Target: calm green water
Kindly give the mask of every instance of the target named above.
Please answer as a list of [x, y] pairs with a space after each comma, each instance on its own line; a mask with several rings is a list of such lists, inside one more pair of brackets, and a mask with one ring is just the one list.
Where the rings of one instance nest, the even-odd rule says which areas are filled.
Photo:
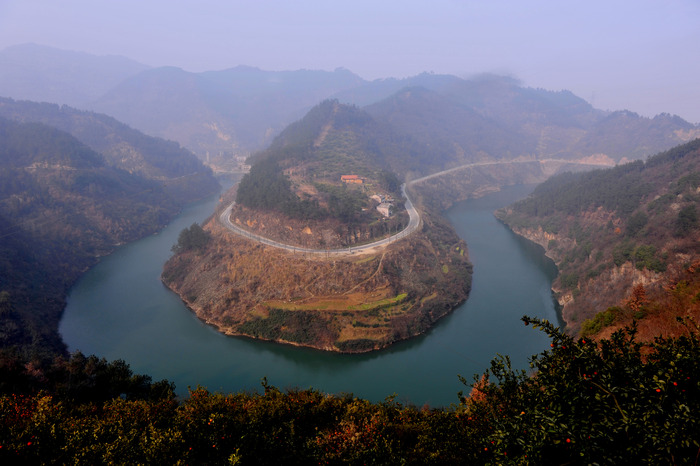
[[71, 350], [126, 361], [136, 373], [147, 373], [157, 380], [164, 378], [174, 382], [179, 393], [186, 394], [188, 387], [204, 386], [213, 391], [258, 390], [263, 377], [279, 388], [313, 388], [330, 393], [350, 393], [374, 401], [380, 401], [393, 394], [401, 401], [420, 405], [445, 406], [458, 401], [457, 392], [468, 389], [458, 381], [458, 374], [470, 379], [489, 367], [491, 359], [498, 353], [510, 356], [516, 367], [527, 368], [528, 357], [547, 348], [549, 343], [541, 333], [523, 325], [519, 318], [525, 314], [557, 321], [549, 285], [557, 271], [539, 248], [514, 235], [492, 216], [494, 210], [528, 194], [531, 188], [515, 187], [483, 198], [458, 204], [446, 213], [458, 232], [467, 241], [474, 268], [472, 292], [467, 302], [423, 336], [368, 355], [341, 355], [239, 338], [225, 337], [200, 322], [159, 280], [161, 270], [180, 231], [194, 222], [203, 222], [214, 210], [216, 197], [189, 207], [161, 233], [120, 248], [84, 275], [71, 291], [59, 331]]

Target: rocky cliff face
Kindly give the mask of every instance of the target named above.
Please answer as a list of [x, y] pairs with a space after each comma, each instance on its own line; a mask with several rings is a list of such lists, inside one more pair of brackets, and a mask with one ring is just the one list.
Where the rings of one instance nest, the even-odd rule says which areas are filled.
[[[619, 266], [615, 266], [600, 272], [596, 277], [592, 274], [585, 279], [580, 281], [577, 288], [571, 289], [562, 283], [562, 274], [553, 282], [552, 287], [555, 297], [560, 307], [562, 318], [571, 334], [579, 331], [583, 322], [594, 317], [597, 313], [609, 307], [624, 304], [630, 297], [631, 292], [637, 285], [641, 285], [649, 292], [660, 291], [666, 282], [665, 274], [658, 273], [645, 269], [639, 270], [629, 261]], [[550, 233], [545, 231], [541, 227], [533, 228], [520, 228], [516, 227], [511, 229], [517, 234], [541, 246], [547, 256], [560, 266], [565, 259], [566, 255], [563, 251], [572, 251], [577, 245], [575, 240], [564, 235]]]
[[[599, 330], [603, 321], [608, 323], [645, 319], [659, 311], [650, 304], [677, 286], [685, 287], [688, 280], [678, 278], [688, 274], [689, 267], [700, 259], [697, 245], [700, 240], [700, 215], [698, 210], [700, 181], [700, 139], [651, 157], [645, 162], [638, 162], [580, 175], [565, 174], [551, 179], [539, 186], [529, 198], [497, 212], [497, 216], [516, 233], [540, 245], [559, 268], [560, 274], [552, 286], [562, 307], [562, 314], [570, 332]], [[683, 310], [671, 305], [675, 315]], [[599, 313], [607, 313], [605, 319], [600, 318]]]

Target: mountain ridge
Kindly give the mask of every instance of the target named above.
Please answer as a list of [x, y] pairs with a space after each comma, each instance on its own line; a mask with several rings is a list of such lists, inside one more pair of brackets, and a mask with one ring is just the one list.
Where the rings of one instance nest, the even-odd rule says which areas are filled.
[[[481, 159], [526, 156], [540, 157], [579, 158], [604, 153], [616, 160], [639, 158], [687, 141], [700, 134], [699, 127], [671, 116], [668, 122], [655, 128], [645, 117], [636, 116], [625, 123], [604, 121], [609, 112], [593, 109], [590, 104], [568, 91], [551, 91], [523, 87], [515, 78], [483, 74], [467, 78], [426, 73], [403, 79], [390, 78], [367, 81], [341, 67], [332, 72], [314, 70], [270, 71], [240, 65], [226, 70], [193, 73], [172, 67], [150, 68], [128, 73], [89, 103], [82, 101], [80, 108], [106, 113], [149, 134], [176, 141], [223, 171], [240, 165], [249, 154], [266, 147], [277, 133], [324, 99], [334, 98], [343, 103], [361, 106], [375, 105], [408, 88], [421, 87], [440, 95], [452, 103], [440, 110], [439, 118], [448, 124], [455, 135], [442, 144], [459, 146], [451, 156], [461, 159], [455, 164]], [[503, 147], [478, 143], [478, 131], [468, 126], [470, 121], [478, 122], [482, 134], [512, 132]], [[41, 100], [40, 95], [28, 95], [0, 80], [0, 96]], [[482, 120], [463, 119], [463, 124], [450, 123], [450, 116], [464, 114], [465, 109], [480, 115]], [[589, 134], [601, 133], [613, 147], [620, 146], [613, 153], [590, 137], [586, 140], [586, 127]], [[632, 135], [628, 140], [611, 139], [610, 134], [621, 129]], [[58, 78], [56, 85], [61, 87], [72, 83]], [[416, 130], [415, 126], [402, 129], [407, 135]], [[643, 149], [635, 139], [641, 137], [646, 138]], [[45, 79], [45, 74], [37, 74], [38, 78]]]
[[42, 123], [69, 133], [94, 150], [104, 155], [106, 162], [115, 167], [153, 179], [168, 183], [169, 194], [175, 197], [179, 202], [198, 198], [212, 193], [218, 183], [213, 177], [210, 169], [206, 167], [192, 153], [175, 143], [146, 135], [109, 116], [75, 109], [68, 106], [0, 98], [0, 116], [20, 122], [31, 122]]
[[148, 66], [122, 56], [100, 56], [29, 43], [8, 47], [0, 51], [0, 95], [19, 99], [66, 104], [74, 106], [83, 105], [97, 97], [126, 78], [149, 68]]

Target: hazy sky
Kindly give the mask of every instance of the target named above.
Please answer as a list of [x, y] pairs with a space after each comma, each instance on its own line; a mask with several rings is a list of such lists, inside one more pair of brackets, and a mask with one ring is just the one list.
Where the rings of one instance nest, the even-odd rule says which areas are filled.
[[28, 42], [102, 55], [122, 55], [152, 66], [171, 65], [194, 71], [225, 69], [242, 64], [269, 70], [324, 69], [347, 68], [366, 79], [410, 76], [424, 71], [453, 74], [464, 77], [483, 72], [505, 73], [521, 79], [524, 85], [555, 90], [568, 89], [600, 109], [628, 109], [649, 117], [661, 112], [675, 113], [694, 123], [700, 122], [700, 0], [379, 0], [301, 0], [289, 1], [257, 0], [0, 0], [0, 48]]

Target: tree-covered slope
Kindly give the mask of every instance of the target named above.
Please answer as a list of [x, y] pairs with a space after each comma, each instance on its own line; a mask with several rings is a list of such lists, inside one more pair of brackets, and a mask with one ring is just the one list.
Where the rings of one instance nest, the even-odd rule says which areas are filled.
[[319, 179], [333, 180], [343, 174], [354, 172], [360, 176], [375, 177], [378, 169], [387, 169], [403, 175], [410, 168], [427, 163], [430, 159], [427, 149], [409, 137], [396, 132], [388, 121], [372, 117], [369, 113], [355, 106], [343, 104], [336, 100], [326, 100], [313, 108], [302, 118], [286, 127], [272, 142], [267, 150], [254, 155], [253, 160], [270, 158], [308, 165], [311, 170], [309, 176]]
[[64, 350], [57, 329], [67, 290], [76, 278], [99, 257], [109, 252], [118, 244], [136, 239], [159, 230], [179, 211], [182, 203], [171, 196], [162, 183], [112, 166], [106, 158], [67, 133], [39, 123], [20, 123], [0, 118], [0, 290], [5, 304], [0, 335], [0, 346], [5, 348], [15, 345], [24, 351]]
[[181, 147], [175, 142], [148, 136], [106, 115], [78, 110], [70, 107], [0, 98], [0, 116], [16, 121], [42, 123], [69, 133], [93, 150], [103, 155], [107, 164], [117, 168], [165, 183], [169, 193], [179, 202], [188, 202], [208, 195], [218, 190], [218, 184], [209, 169], [189, 151]]
[[[336, 101], [325, 101], [310, 111], [305, 117], [289, 126], [277, 136], [268, 149], [252, 156], [252, 169], [240, 182], [237, 192], [237, 201], [241, 206], [266, 211], [276, 211], [292, 218], [322, 220], [326, 218], [336, 218], [344, 223], [365, 224], [375, 222], [382, 217], [371, 205], [370, 196], [377, 194], [400, 199], [400, 181], [391, 169], [400, 166], [400, 159], [408, 166], [412, 163], [411, 156], [419, 154], [415, 147], [404, 146], [392, 139], [393, 134], [387, 126], [380, 123], [358, 108], [340, 104]], [[342, 176], [357, 176], [357, 183], [343, 183]]]
[[[560, 274], [554, 285], [564, 306], [563, 315], [572, 330], [591, 329], [591, 324], [583, 322], [605, 307], [617, 306], [641, 320], [651, 311], [643, 306], [646, 296], [659, 293], [663, 287], [673, 283], [676, 276], [700, 260], [700, 223], [698, 210], [700, 181], [700, 139], [649, 158], [610, 169], [578, 174], [565, 174], [551, 179], [539, 186], [531, 197], [498, 212], [498, 216], [515, 231], [541, 244], [558, 265]], [[627, 316], [620, 315], [618, 321], [625, 321]]]

